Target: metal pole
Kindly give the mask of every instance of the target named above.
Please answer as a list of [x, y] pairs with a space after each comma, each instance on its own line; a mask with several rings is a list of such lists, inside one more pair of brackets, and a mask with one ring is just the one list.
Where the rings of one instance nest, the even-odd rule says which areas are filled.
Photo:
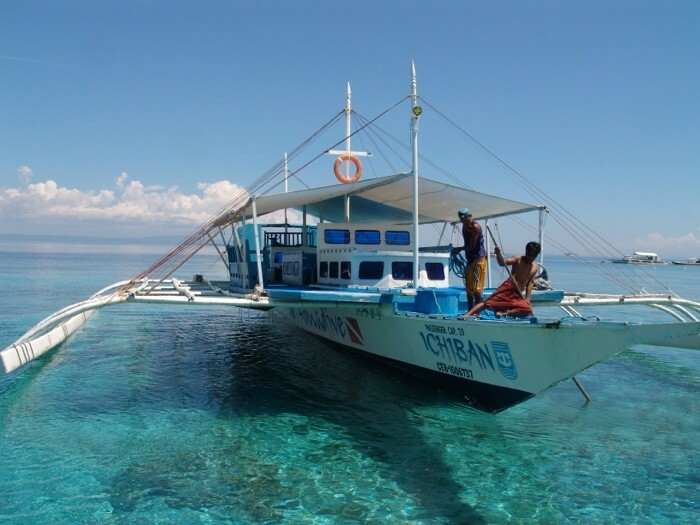
[[264, 289], [263, 281], [262, 268], [262, 259], [260, 247], [259, 235], [258, 230], [257, 219], [256, 198], [253, 198], [252, 203], [253, 220], [254, 230], [254, 234], [256, 254], [256, 259], [258, 275], [258, 283], [261, 289]]
[[[351, 131], [351, 90], [349, 81], [347, 85], [346, 100], [346, 106], [345, 110], [346, 116], [346, 140], [345, 138], [346, 153], [350, 156], [351, 150], [351, 137], [350, 139]], [[345, 174], [346, 178], [350, 178], [350, 162], [345, 162]]]
[[[491, 239], [490, 235], [486, 235], [487, 266], [487, 287], [490, 288], [492, 287], [492, 274], [491, 251]], [[489, 228], [488, 219], [486, 219], [484, 224], [486, 229], [490, 232]]]
[[[284, 166], [283, 170], [284, 176], [284, 190], [285, 194], [288, 193], [288, 157], [285, 151], [284, 158]], [[284, 232], [285, 233], [284, 240], [285, 244], [287, 244], [288, 234], [288, 211], [286, 207], [284, 210], [285, 227]]]
[[571, 378], [585, 398], [587, 402], [591, 401], [590, 397], [584, 388], [575, 376]]
[[418, 104], [415, 65], [412, 60], [411, 67], [411, 91], [412, 107], [411, 128], [413, 186], [413, 248], [414, 286], [417, 290], [420, 277], [419, 254], [419, 204], [418, 200], [419, 188], [418, 151], [418, 121], [422, 110]]
[[307, 246], [307, 206], [303, 204], [302, 211], [303, 216], [302, 225], [302, 248]]
[[[347, 155], [351, 155], [351, 90], [350, 84], [348, 81], [346, 95], [346, 106], [345, 110], [346, 118], [346, 137], [345, 141], [346, 153]], [[345, 222], [350, 223], [350, 196], [346, 194], [344, 199], [345, 211]], [[345, 177], [350, 179], [350, 162], [345, 162]]]
[[539, 263], [543, 265], [544, 257], [544, 220], [546, 209], [540, 208], [539, 219], [539, 242], [541, 247], [541, 251], [539, 257]]
[[228, 268], [228, 264], [222, 253], [219, 249], [214, 239], [209, 232], [205, 232], [209, 238], [211, 243], [220, 257], [226, 267], [227, 268]]

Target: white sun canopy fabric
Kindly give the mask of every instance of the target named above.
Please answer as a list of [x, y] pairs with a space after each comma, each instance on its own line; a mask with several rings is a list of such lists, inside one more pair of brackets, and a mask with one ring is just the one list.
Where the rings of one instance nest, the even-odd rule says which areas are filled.
[[[301, 210], [305, 205], [307, 213], [329, 222], [345, 222], [345, 195], [350, 196], [350, 220], [354, 223], [408, 223], [412, 222], [413, 196], [413, 176], [409, 173], [366, 180], [350, 184], [340, 184], [312, 189], [256, 197], [256, 210], [258, 216], [286, 208]], [[424, 178], [419, 178], [419, 223], [456, 222], [458, 209], [468, 207], [475, 219], [484, 219], [536, 210], [541, 207], [469, 190]], [[245, 205], [245, 215], [252, 215], [252, 201]]]

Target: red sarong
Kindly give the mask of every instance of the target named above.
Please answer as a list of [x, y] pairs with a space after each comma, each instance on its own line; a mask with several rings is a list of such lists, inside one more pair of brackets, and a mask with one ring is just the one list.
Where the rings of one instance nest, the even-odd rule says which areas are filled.
[[499, 286], [495, 292], [490, 297], [484, 301], [486, 307], [497, 312], [508, 312], [508, 315], [517, 317], [534, 315], [532, 309], [529, 303], [524, 299], [521, 296], [510, 278]]

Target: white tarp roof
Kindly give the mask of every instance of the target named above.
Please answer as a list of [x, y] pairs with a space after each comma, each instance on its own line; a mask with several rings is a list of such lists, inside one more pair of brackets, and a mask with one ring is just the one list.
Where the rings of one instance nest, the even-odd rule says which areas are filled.
[[[258, 196], [256, 202], [256, 210], [258, 216], [286, 208], [302, 209], [305, 205], [307, 213], [330, 222], [344, 222], [344, 196], [350, 194], [350, 220], [354, 223], [412, 223], [413, 195], [413, 178], [410, 173], [366, 180], [350, 184], [341, 184], [280, 194]], [[419, 223], [444, 222], [456, 222], [458, 209], [468, 207], [476, 220], [537, 210], [538, 206], [485, 194], [424, 178], [419, 178]], [[249, 201], [245, 207], [246, 216], [252, 214], [252, 205]]]

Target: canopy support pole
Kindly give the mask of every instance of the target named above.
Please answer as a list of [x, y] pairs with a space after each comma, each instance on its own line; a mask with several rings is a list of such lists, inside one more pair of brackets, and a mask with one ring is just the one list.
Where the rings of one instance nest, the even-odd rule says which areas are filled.
[[540, 208], [539, 213], [539, 238], [538, 240], [540, 244], [541, 249], [539, 257], [539, 263], [543, 266], [544, 258], [544, 226], [546, 210], [545, 208]]
[[[485, 247], [487, 255], [486, 254], [487, 268], [487, 282], [486, 284], [488, 288], [492, 288], [492, 263], [490, 255], [492, 251], [491, 246], [491, 237], [488, 235], [485, 236], [486, 245]], [[488, 232], [489, 230], [489, 221], [490, 220], [486, 219], [484, 225]]]
[[308, 245], [307, 240], [307, 207], [305, 204], [302, 208], [302, 213], [303, 217], [302, 222], [302, 248], [307, 246]]
[[253, 222], [254, 228], [254, 234], [256, 254], [256, 258], [258, 277], [258, 283], [261, 289], [264, 289], [263, 281], [262, 268], [262, 259], [260, 247], [259, 233], [258, 229], [257, 218], [257, 214], [256, 201], [255, 197], [252, 201]]

